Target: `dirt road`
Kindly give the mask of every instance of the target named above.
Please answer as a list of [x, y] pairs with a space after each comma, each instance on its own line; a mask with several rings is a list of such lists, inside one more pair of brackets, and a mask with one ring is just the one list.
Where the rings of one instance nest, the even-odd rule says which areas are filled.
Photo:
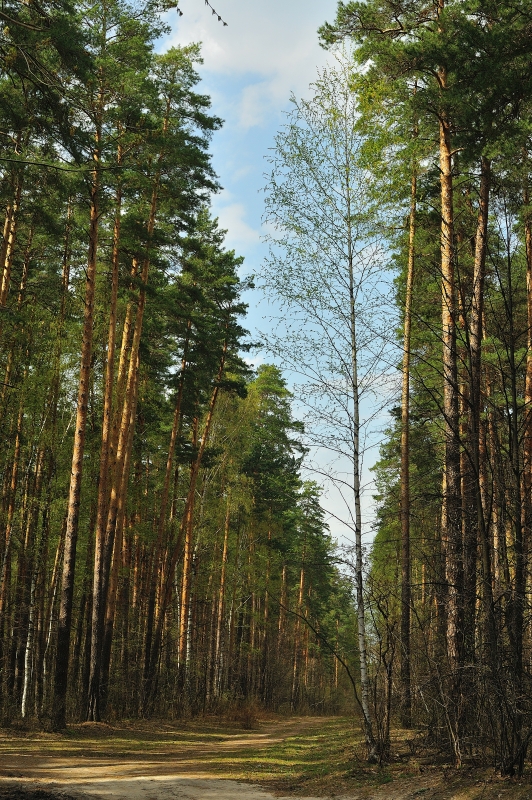
[[[125, 776], [118, 779], [112, 779], [92, 776], [85, 784], [82, 779], [71, 775], [68, 783], [42, 785], [42, 782], [28, 781], [23, 782], [27, 788], [44, 788], [59, 800], [115, 800], [280, 800], [270, 793], [260, 787], [229, 780], [190, 776], [186, 778], [178, 773], [173, 775], [165, 774], [157, 778], [142, 776], [129, 777]], [[319, 800], [316, 798], [299, 798], [299, 800]]]
[[223, 755], [224, 759], [238, 758], [243, 752], [265, 749], [320, 725], [320, 718], [301, 718], [261, 724], [258, 730], [227, 733], [221, 732], [203, 736], [191, 729], [189, 736], [185, 731], [183, 741], [172, 741], [172, 732], [148, 742], [144, 752], [140, 752], [122, 731], [111, 739], [103, 726], [77, 726], [76, 735], [69, 739], [43, 735], [39, 737], [5, 736], [0, 742], [0, 791], [16, 784], [28, 790], [40, 788], [60, 797], [101, 800], [274, 800], [274, 795], [259, 786], [220, 778], [211, 765]]
[[413, 753], [405, 744], [405, 733], [398, 729], [394, 734], [392, 760], [382, 768], [368, 765], [350, 721], [333, 718], [286, 718], [262, 720], [254, 730], [242, 730], [241, 723], [212, 717], [186, 722], [126, 722], [112, 726], [93, 723], [73, 726], [61, 735], [10, 729], [0, 731], [0, 800], [193, 800], [302, 800], [314, 800], [318, 797], [339, 800], [420, 800], [506, 800], [532, 800], [532, 774], [521, 780], [502, 779], [490, 768], [472, 766], [457, 771], [436, 752]]

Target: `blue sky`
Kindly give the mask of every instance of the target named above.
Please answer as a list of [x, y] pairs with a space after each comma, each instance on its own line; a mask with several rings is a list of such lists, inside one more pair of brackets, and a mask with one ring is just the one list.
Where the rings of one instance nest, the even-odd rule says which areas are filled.
[[[223, 129], [215, 134], [212, 142], [213, 164], [224, 190], [213, 199], [213, 211], [227, 231], [226, 244], [245, 258], [243, 275], [258, 274], [268, 248], [261, 240], [261, 220], [264, 210], [262, 189], [267, 168], [265, 156], [273, 145], [275, 135], [284, 122], [283, 112], [290, 108], [290, 96], [310, 97], [309, 85], [316, 79], [318, 69], [323, 68], [332, 57], [319, 46], [317, 31], [319, 26], [335, 17], [338, 0], [212, 0], [212, 4], [227, 23], [227, 28], [219, 23], [203, 0], [179, 0], [182, 18], [174, 10], [167, 15], [173, 31], [162, 46], [201, 42], [204, 65], [198, 69], [203, 79], [199, 89], [212, 97], [212, 111], [225, 120]], [[246, 294], [249, 310], [246, 325], [256, 342], [260, 330], [268, 330], [269, 306], [256, 290]], [[336, 515], [345, 516], [343, 501], [332, 483], [322, 479], [326, 492], [322, 505]], [[371, 537], [371, 522], [374, 516], [371, 485], [363, 501], [366, 537]], [[331, 516], [329, 522], [334, 537], [345, 541], [346, 528]], [[263, 352], [253, 358], [255, 364], [274, 360]], [[378, 452], [372, 451], [366, 459], [367, 467], [375, 461]], [[318, 453], [316, 458], [325, 465], [330, 458]], [[363, 481], [372, 481], [366, 468]], [[340, 472], [349, 466], [338, 464]]]
[[[173, 10], [168, 17], [173, 32], [165, 44], [184, 44], [201, 41], [204, 64], [199, 70], [202, 77], [201, 90], [212, 96], [212, 110], [225, 121], [223, 129], [214, 135], [212, 145], [213, 163], [224, 189], [213, 201], [213, 210], [227, 230], [227, 245], [245, 258], [244, 274], [256, 273], [266, 252], [261, 240], [261, 219], [263, 212], [263, 175], [267, 167], [264, 157], [272, 146], [275, 134], [283, 122], [283, 111], [289, 108], [290, 95], [308, 96], [310, 83], [316, 78], [317, 68], [325, 65], [328, 55], [318, 44], [317, 28], [327, 20], [333, 21], [336, 10], [336, 0], [213, 0], [212, 4], [227, 23], [227, 28], [220, 24], [202, 0], [180, 0], [181, 18]], [[248, 326], [252, 331], [263, 328], [267, 307], [258, 307], [259, 293], [252, 293], [246, 298], [250, 304]]]

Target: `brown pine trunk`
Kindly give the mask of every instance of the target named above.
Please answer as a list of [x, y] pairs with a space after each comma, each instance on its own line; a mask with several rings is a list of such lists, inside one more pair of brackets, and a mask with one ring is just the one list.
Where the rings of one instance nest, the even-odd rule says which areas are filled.
[[[449, 676], [445, 700], [448, 729], [456, 766], [460, 766], [462, 761], [460, 734], [457, 727], [461, 704], [460, 683], [462, 659], [463, 598], [463, 564], [461, 510], [460, 453], [458, 386], [456, 341], [456, 308], [453, 185], [451, 137], [451, 124], [447, 111], [442, 108], [439, 118], [439, 144], [441, 200], [441, 245], [443, 384], [444, 450], [443, 500], [442, 507], [442, 550], [445, 572], [444, 600], [446, 645]], [[443, 101], [448, 88], [446, 66], [440, 66], [436, 73]], [[438, 25], [441, 33], [441, 15], [445, 7], [445, 0], [438, 0]]]
[[[120, 582], [118, 604], [121, 623], [121, 650], [120, 661], [126, 686], [129, 682], [129, 660], [130, 648], [129, 644], [130, 626], [130, 593], [132, 561], [132, 534], [130, 529], [131, 523], [127, 530], [124, 531], [124, 540], [122, 550], [122, 564], [123, 578]], [[124, 698], [123, 708], [125, 713], [127, 713], [127, 698]]]
[[515, 327], [515, 316], [511, 256], [507, 254], [507, 303], [509, 345], [507, 349], [510, 383], [509, 422], [511, 466], [513, 486], [508, 487], [511, 495], [510, 504], [514, 533], [513, 545], [515, 558], [512, 627], [512, 676], [514, 683], [513, 733], [515, 737], [509, 763], [503, 765], [503, 773], [512, 775], [517, 766], [518, 775], [522, 774], [529, 737], [523, 733], [523, 642], [525, 602], [525, 557], [522, 520], [523, 512], [521, 499], [522, 491], [522, 474], [520, 460], [520, 433], [518, 375], [517, 359], [518, 337]]
[[262, 654], [260, 668], [260, 681], [259, 685], [262, 702], [266, 703], [270, 700], [269, 661], [270, 638], [269, 631], [269, 604], [270, 586], [271, 564], [271, 530], [268, 530], [268, 553], [265, 580], [264, 595], [262, 645]]
[[100, 177], [99, 173], [100, 151], [100, 134], [98, 130], [96, 137], [97, 147], [94, 153], [94, 159], [96, 163], [91, 189], [89, 241], [89, 248], [86, 281], [81, 358], [73, 452], [69, 493], [60, 604], [54, 677], [53, 700], [53, 715], [52, 726], [56, 731], [66, 727], [66, 706], [72, 611], [82, 474], [91, 372], [95, 294], [98, 242]]
[[5, 541], [3, 552], [3, 556], [2, 571], [0, 581], [0, 620], [4, 617], [7, 602], [8, 584], [7, 578], [11, 555], [12, 533], [18, 483], [18, 475], [20, 464], [20, 454], [21, 438], [24, 406], [21, 398], [19, 405], [19, 410], [16, 429], [14, 450], [9, 491], [9, 499], [6, 522]]
[[484, 308], [484, 291], [488, 225], [489, 202], [491, 179], [491, 162], [482, 156], [479, 206], [475, 244], [475, 253], [470, 324], [470, 367], [471, 373], [469, 443], [470, 454], [475, 483], [476, 524], [480, 541], [482, 572], [482, 593], [485, 652], [484, 657], [491, 668], [492, 678], [496, 678], [497, 662], [497, 642], [493, 600], [493, 575], [490, 540], [485, 514], [483, 467], [481, 461], [483, 432], [481, 421], [482, 409], [481, 405], [482, 389], [482, 351]]
[[9, 291], [14, 251], [16, 242], [16, 238], [23, 182], [22, 178], [19, 174], [15, 179], [14, 196], [12, 205], [9, 207], [4, 228], [4, 241], [1, 253], [2, 261], [0, 268], [2, 272], [2, 278], [0, 286], [0, 307], [6, 306]]
[[37, 528], [39, 520], [41, 494], [45, 475], [45, 452], [43, 447], [37, 458], [35, 470], [36, 474], [33, 492], [32, 507], [28, 521], [26, 538], [27, 544], [26, 548], [29, 556], [28, 575], [30, 583], [29, 590], [27, 620], [27, 628], [21, 648], [22, 671], [23, 675], [21, 703], [21, 716], [24, 718], [30, 714], [31, 694], [35, 684], [35, 670], [38, 654], [39, 588], [44, 586], [46, 556], [48, 549], [48, 533], [44, 508], [43, 509], [43, 522], [40, 540], [37, 544]]
[[221, 562], [220, 581], [218, 593], [218, 600], [216, 614], [215, 641], [214, 652], [214, 680], [213, 693], [215, 697], [219, 696], [222, 688], [221, 684], [223, 672], [222, 649], [223, 611], [224, 612], [227, 559], [228, 551], [228, 542], [230, 525], [231, 490], [230, 486], [227, 490], [226, 511], [223, 546]]
[[41, 548], [46, 543], [41, 539], [40, 547], [37, 546], [37, 530], [39, 518], [44, 472], [45, 451], [41, 446], [36, 456], [30, 495], [25, 523], [25, 532], [23, 553], [19, 553], [19, 560], [24, 563], [24, 576], [21, 588], [21, 601], [19, 606], [20, 622], [19, 628], [16, 664], [16, 696], [21, 705], [21, 715], [26, 718], [29, 708], [28, 698], [30, 689], [34, 659], [36, 599], [36, 586], [42, 560], [42, 553]]
[[[72, 200], [68, 199], [62, 265], [62, 286], [60, 310], [57, 325], [57, 338], [54, 359], [53, 374], [49, 394], [48, 406], [50, 410], [47, 427], [49, 436], [46, 483], [46, 491], [48, 500], [47, 515], [47, 525], [49, 526], [50, 499], [52, 495], [52, 484], [55, 472], [56, 458], [54, 446], [57, 428], [57, 416], [61, 375], [61, 358], [63, 346], [63, 334], [66, 317], [69, 288], [71, 250]], [[63, 553], [65, 526], [62, 527], [52, 575], [49, 605], [45, 604], [43, 595], [42, 629], [40, 632], [41, 644], [36, 666], [35, 710], [37, 714], [43, 713], [46, 677], [48, 670], [47, 660], [50, 649], [55, 599], [57, 591], [59, 571], [59, 560]]]
[[282, 650], [282, 646], [285, 634], [287, 599], [287, 589], [286, 564], [283, 564], [281, 576], [280, 601], [278, 623], [277, 648], [277, 659], [281, 659]]
[[402, 720], [403, 727], [410, 728], [412, 721], [410, 649], [411, 597], [410, 519], [410, 454], [409, 450], [410, 416], [410, 365], [412, 301], [415, 258], [417, 176], [414, 169], [411, 184], [411, 203], [409, 225], [409, 239], [404, 328], [402, 375], [401, 419], [401, 593], [401, 629], [400, 634], [401, 646]]
[[113, 636], [117, 604], [119, 568], [122, 557], [123, 529], [125, 521], [123, 515], [115, 539], [115, 543], [109, 587], [109, 594], [105, 617], [101, 659], [101, 703], [102, 711], [104, 714], [109, 693], [109, 684], [111, 660]]
[[[146, 292], [150, 263], [150, 247], [155, 227], [160, 181], [160, 170], [155, 175], [147, 224], [147, 249], [140, 276], [141, 284], [137, 308], [124, 400], [118, 432], [112, 482], [109, 497], [105, 532], [101, 537], [101, 550], [99, 571], [95, 573], [95, 588], [93, 602], [98, 607], [93, 610], [93, 626], [91, 644], [91, 672], [90, 676], [87, 720], [100, 721], [100, 691], [101, 651], [103, 640], [104, 617], [107, 600], [110, 567], [117, 525], [125, 506], [125, 494], [129, 473], [129, 465], [137, 403], [140, 360], [139, 356], [146, 299]], [[124, 366], [121, 358], [118, 380], [119, 385], [125, 369], [121, 373], [120, 367]], [[123, 341], [127, 339], [128, 331], [124, 330]], [[168, 116], [164, 124], [164, 132], [168, 123]]]
[[[181, 429], [182, 421], [181, 409], [184, 386], [184, 375], [187, 363], [189, 340], [189, 334], [191, 330], [191, 321], [187, 325], [187, 337], [185, 341], [181, 367], [180, 379], [176, 397], [172, 428], [170, 436], [165, 474], [158, 515], [157, 538], [154, 549], [153, 560], [156, 567], [149, 573], [151, 574], [147, 612], [145, 644], [145, 663], [148, 663], [152, 645], [156, 594], [156, 585], [160, 578], [158, 569], [161, 557], [166, 546], [166, 530], [168, 522], [174, 520], [177, 497], [177, 485], [179, 470], [179, 466], [173, 467], [176, 441]], [[169, 516], [168, 509], [172, 474], [174, 478], [174, 492]]]
[[189, 485], [180, 530], [175, 542], [170, 550], [169, 557], [162, 569], [160, 599], [154, 631], [151, 651], [146, 650], [144, 669], [144, 681], [143, 704], [144, 710], [148, 709], [151, 702], [166, 613], [169, 606], [172, 594], [174, 574], [177, 562], [182, 553], [185, 538], [192, 529], [197, 481], [203, 457], [209, 436], [220, 388], [220, 382], [223, 377], [228, 349], [228, 343], [226, 339], [223, 348], [218, 371], [216, 376], [202, 435], [195, 460], [192, 465]]
[[[19, 411], [17, 419], [13, 457], [11, 464], [11, 474], [7, 493], [8, 499], [5, 535], [2, 559], [2, 565], [0, 579], [0, 667], [2, 671], [2, 684], [8, 671], [7, 666], [9, 640], [5, 640], [9, 615], [10, 599], [11, 569], [13, 529], [13, 523], [16, 504], [16, 497], [19, 479], [21, 438], [24, 406], [22, 397], [19, 404]], [[4, 702], [4, 692], [0, 690], [0, 707]]]
[[298, 684], [299, 675], [300, 641], [301, 613], [302, 610], [305, 582], [305, 572], [304, 565], [306, 554], [304, 548], [303, 557], [303, 563], [300, 570], [300, 575], [298, 597], [296, 609], [297, 617], [296, 615], [294, 630], [294, 642], [292, 664], [292, 681], [291, 690], [290, 709], [293, 713], [296, 708], [299, 697]]
[[241, 529], [240, 524], [237, 527], [237, 537], [235, 549], [235, 553], [233, 575], [233, 582], [231, 596], [229, 624], [229, 639], [227, 651], [227, 666], [224, 672], [222, 682], [224, 688], [233, 684], [235, 653], [237, 630], [237, 614], [236, 601], [239, 582], [238, 577], [238, 568], [240, 553]]
[[184, 344], [181, 365], [179, 385], [176, 397], [173, 420], [168, 451], [164, 482], [161, 496], [158, 526], [158, 536], [161, 541], [167, 520], [168, 506], [170, 492], [170, 486], [173, 473], [174, 473], [173, 466], [176, 442], [181, 429], [182, 418], [181, 409], [184, 386], [184, 377], [188, 359], [188, 351], [192, 324], [190, 319], [187, 324], [187, 333]]
[[[440, 163], [442, 218], [441, 241], [443, 367], [444, 383], [443, 405], [445, 446], [445, 457], [444, 461], [445, 481], [442, 516], [442, 534], [445, 562], [446, 590], [446, 626], [447, 652], [452, 679], [455, 684], [451, 691], [457, 693], [460, 673], [462, 644], [461, 640], [462, 624], [461, 603], [463, 579], [462, 567], [460, 465], [459, 418], [457, 383], [454, 257], [454, 222], [450, 128], [448, 121], [443, 118], [440, 123]], [[451, 703], [458, 703], [458, 696], [453, 696]], [[455, 750], [455, 758], [459, 761], [459, 753]]]
[[[527, 288], [527, 353], [524, 402], [524, 452], [523, 475], [523, 526], [524, 548], [525, 552], [529, 551], [532, 540], [532, 212], [530, 208], [530, 197], [527, 177], [524, 188], [523, 197], [525, 208], [524, 224], [527, 270], [526, 284]], [[525, 154], [525, 163], [528, 167], [528, 161]]]
[[[95, 503], [91, 509], [88, 531], [88, 537], [83, 580], [82, 594], [78, 611], [77, 628], [74, 642], [72, 666], [72, 679], [77, 687], [81, 697], [86, 698], [86, 686], [83, 681], [83, 666], [87, 659], [87, 653], [83, 646], [90, 637], [91, 601], [91, 580], [94, 557], [94, 543], [93, 528], [97, 510]], [[82, 653], [84, 657], [82, 662]]]
[[[114, 382], [118, 287], [119, 281], [119, 255], [122, 201], [122, 188], [120, 177], [115, 198], [115, 217], [113, 235], [113, 246], [111, 268], [111, 292], [109, 314], [107, 353], [104, 386], [102, 430], [102, 439], [100, 453], [97, 512], [95, 538], [91, 634], [91, 670], [89, 679], [88, 720], [99, 720], [99, 714], [95, 707], [97, 703], [94, 695], [100, 692], [95, 670], [100, 661], [101, 639], [104, 613], [102, 591], [102, 575], [107, 517], [109, 497], [108, 486], [109, 467], [114, 466], [111, 455], [113, 390]], [[118, 146], [117, 165], [121, 165], [121, 145]]]
[[[191, 504], [190, 512], [187, 516], [185, 531], [182, 577], [180, 603], [178, 651], [178, 666], [181, 678], [181, 684], [185, 684], [188, 621], [189, 615], [189, 601], [193, 551], [192, 547], [193, 525], [193, 509]], [[196, 446], [198, 418], [195, 418], [194, 425], [193, 446]], [[191, 473], [195, 467], [192, 465]]]
[[[4, 413], [7, 406], [6, 399], [9, 391], [13, 389], [11, 382], [13, 366], [16, 365], [17, 347], [17, 336], [15, 336], [10, 347], [7, 359], [4, 379], [1, 393], [0, 408]], [[21, 277], [17, 301], [17, 312], [20, 312], [25, 296], [30, 263], [32, 243], [35, 231], [33, 223], [29, 232], [25, 250]], [[17, 326], [22, 335], [24, 328]], [[0, 336], [1, 334], [1, 324], [0, 326]]]
[[50, 668], [50, 653], [52, 646], [56, 608], [56, 600], [58, 592], [61, 565], [63, 560], [65, 533], [66, 533], [66, 516], [65, 514], [55, 555], [54, 565], [51, 578], [48, 602], [45, 609], [44, 620], [45, 629], [44, 634], [44, 643], [42, 659], [42, 673], [38, 677], [38, 695], [40, 699], [38, 710], [41, 715], [45, 713], [48, 697], [51, 693], [49, 684]]

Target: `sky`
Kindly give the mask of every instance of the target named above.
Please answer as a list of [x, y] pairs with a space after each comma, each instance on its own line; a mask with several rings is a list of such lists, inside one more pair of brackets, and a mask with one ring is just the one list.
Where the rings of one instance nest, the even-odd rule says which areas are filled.
[[[213, 212], [227, 232], [226, 245], [245, 258], [243, 275], [259, 274], [261, 263], [267, 254], [267, 246], [262, 242], [261, 221], [264, 210], [264, 174], [267, 170], [266, 154], [273, 145], [275, 135], [284, 122], [284, 112], [290, 108], [290, 96], [307, 97], [311, 95], [310, 85], [332, 57], [319, 45], [317, 31], [324, 21], [334, 21], [337, 0], [212, 0], [212, 5], [228, 25], [224, 27], [203, 0], [179, 0], [180, 17], [175, 10], [168, 13], [168, 21], [173, 31], [162, 43], [163, 47], [201, 41], [204, 63], [198, 70], [202, 78], [199, 90], [211, 96], [213, 112], [224, 120], [223, 129], [214, 135], [212, 142], [213, 164], [223, 189], [212, 201]], [[245, 295], [250, 307], [245, 324], [255, 341], [259, 332], [268, 328], [268, 304], [256, 290]], [[341, 497], [329, 483], [323, 504], [337, 514], [343, 514]], [[364, 502], [366, 539], [370, 537], [373, 509], [370, 489]], [[329, 522], [334, 538], [345, 541], [345, 528], [331, 517]], [[255, 365], [272, 359], [260, 352], [253, 357]], [[374, 453], [367, 461], [368, 465], [376, 459]]]
[[[267, 249], [261, 242], [261, 219], [263, 212], [263, 197], [261, 190], [267, 165], [264, 158], [273, 144], [275, 134], [283, 122], [283, 112], [290, 107], [290, 95], [304, 96], [309, 94], [309, 84], [317, 77], [317, 68], [325, 66], [328, 55], [318, 44], [317, 28], [326, 21], [335, 19], [336, 0], [213, 0], [212, 5], [228, 24], [224, 27], [202, 0], [180, 0], [181, 18], [174, 10], [168, 16], [173, 31], [165, 45], [201, 42], [204, 64], [199, 69], [202, 79], [200, 89], [212, 97], [212, 110], [225, 121], [223, 129], [214, 136], [212, 143], [213, 163], [224, 189], [214, 198], [213, 209], [223, 227], [228, 229], [227, 245], [245, 257], [247, 274], [255, 272]], [[248, 323], [259, 326], [261, 313], [256, 309], [254, 298]]]

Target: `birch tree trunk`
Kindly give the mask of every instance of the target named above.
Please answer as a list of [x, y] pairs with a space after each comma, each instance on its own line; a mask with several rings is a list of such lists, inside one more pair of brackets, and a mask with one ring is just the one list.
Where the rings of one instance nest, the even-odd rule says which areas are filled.
[[[364, 731], [368, 762], [377, 761], [377, 745], [374, 734], [370, 701], [370, 683], [367, 659], [363, 566], [362, 531], [360, 461], [360, 420], [358, 370], [358, 353], [356, 325], [354, 268], [350, 225], [348, 235], [350, 324], [351, 344], [351, 392], [353, 405], [352, 420], [353, 450], [353, 487], [355, 510], [355, 549], [356, 553], [355, 576], [357, 608], [358, 642], [360, 666], [361, 692], [361, 703], [364, 719]], [[350, 205], [348, 196], [348, 212], [350, 215]]]

